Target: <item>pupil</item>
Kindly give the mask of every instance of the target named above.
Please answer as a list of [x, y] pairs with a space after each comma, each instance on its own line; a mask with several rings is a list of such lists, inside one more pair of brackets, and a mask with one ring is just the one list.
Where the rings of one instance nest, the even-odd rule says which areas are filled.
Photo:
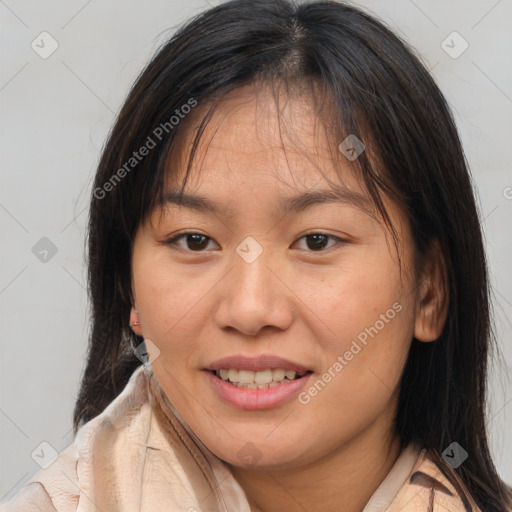
[[[190, 235], [188, 236], [188, 240], [189, 242], [192, 238], [192, 246], [191, 248], [191, 244], [187, 243], [189, 247], [189, 248], [194, 249], [193, 244], [199, 245], [199, 249], [203, 249], [205, 245], [208, 245], [203, 242], [205, 242], [207, 237], [203, 236], [205, 235], [193, 234], [195, 235]], [[203, 243], [201, 243], [201, 238], [202, 240]]]
[[321, 242], [325, 242], [327, 241], [327, 237], [326, 235], [318, 234], [314, 234], [312, 235], [308, 235], [307, 237], [309, 242], [309, 240], [313, 240], [313, 248], [308, 242], [308, 248], [313, 249], [322, 249], [326, 244]]

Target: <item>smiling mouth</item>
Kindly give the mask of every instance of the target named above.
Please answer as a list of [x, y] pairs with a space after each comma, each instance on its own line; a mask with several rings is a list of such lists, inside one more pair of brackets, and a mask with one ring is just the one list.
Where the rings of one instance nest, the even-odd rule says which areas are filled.
[[254, 389], [268, 389], [298, 380], [311, 373], [309, 370], [301, 373], [291, 370], [287, 370], [279, 368], [256, 371], [227, 368], [225, 369], [211, 370], [214, 375], [225, 382], [239, 388]]

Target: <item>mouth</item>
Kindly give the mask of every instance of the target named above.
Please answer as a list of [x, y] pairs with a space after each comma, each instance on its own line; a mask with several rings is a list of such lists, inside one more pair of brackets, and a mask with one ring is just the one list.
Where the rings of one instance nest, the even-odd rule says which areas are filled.
[[216, 361], [204, 370], [211, 388], [222, 401], [238, 409], [251, 410], [263, 410], [279, 407], [292, 400], [306, 385], [314, 371], [300, 364], [278, 356], [264, 354], [256, 357], [252, 356], [239, 355], [227, 357]]
[[247, 370], [236, 368], [222, 368], [218, 370], [210, 370], [211, 373], [223, 381], [237, 388], [254, 389], [270, 389], [277, 386], [295, 381], [304, 377], [312, 372], [311, 370], [301, 371], [289, 370], [282, 368], [270, 368], [258, 371]]

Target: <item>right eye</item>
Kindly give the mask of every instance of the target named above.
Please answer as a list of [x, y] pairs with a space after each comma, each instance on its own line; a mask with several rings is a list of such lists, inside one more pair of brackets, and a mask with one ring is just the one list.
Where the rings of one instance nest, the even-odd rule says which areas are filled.
[[[204, 252], [208, 240], [213, 241], [212, 239], [200, 233], [192, 232], [186, 232], [175, 236], [164, 242], [167, 246], [175, 246], [182, 250], [189, 252]], [[180, 242], [184, 240], [185, 248]]]

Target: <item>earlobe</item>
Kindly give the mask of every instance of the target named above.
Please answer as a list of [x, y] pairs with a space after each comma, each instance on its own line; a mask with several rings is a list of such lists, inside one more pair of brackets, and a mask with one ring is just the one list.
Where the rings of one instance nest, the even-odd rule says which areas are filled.
[[436, 239], [427, 253], [420, 278], [420, 290], [418, 296], [418, 301], [414, 333], [414, 336], [417, 340], [425, 342], [435, 341], [441, 334], [447, 317], [449, 301], [449, 290], [447, 269], [445, 259], [439, 243]]
[[130, 313], [130, 327], [132, 328], [133, 332], [139, 336], [143, 336], [142, 331], [138, 314], [135, 310], [136, 309], [132, 306]]

